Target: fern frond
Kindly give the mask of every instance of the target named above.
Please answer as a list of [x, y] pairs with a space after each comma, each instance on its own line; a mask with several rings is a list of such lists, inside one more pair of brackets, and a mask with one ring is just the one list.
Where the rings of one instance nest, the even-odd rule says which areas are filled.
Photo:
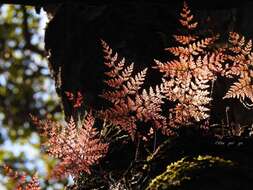
[[166, 63], [161, 63], [160, 61], [156, 60], [155, 61], [156, 65], [157, 66], [153, 67], [159, 69], [160, 72], [164, 73], [164, 76], [170, 78], [170, 79], [175, 77], [181, 80], [185, 80], [187, 77], [187, 75], [194, 78], [200, 78], [204, 80], [207, 79], [211, 80], [215, 79], [215, 75], [214, 72], [220, 72], [222, 71], [222, 67], [221, 62], [223, 61], [221, 57], [217, 55], [212, 54], [211, 56], [204, 56], [203, 58], [200, 56], [195, 60], [193, 56], [181, 56], [180, 55], [179, 60], [175, 60], [169, 61]]
[[252, 77], [248, 76], [244, 76], [243, 78], [239, 78], [238, 82], [235, 82], [230, 88], [224, 97], [225, 98], [236, 98], [244, 100], [245, 98], [246, 97], [250, 99], [253, 103], [253, 92]]
[[242, 50], [242, 54], [245, 55], [251, 54], [250, 53], [252, 49], [252, 40], [249, 40]]
[[[209, 53], [205, 52], [205, 48], [211, 45], [216, 38], [217, 37], [206, 38], [198, 43], [197, 41], [198, 46], [193, 46], [189, 45], [190, 48], [184, 48], [182, 52], [173, 52], [173, 50], [177, 50], [176, 48], [168, 49], [175, 55], [179, 58], [165, 63], [155, 60], [156, 64], [155, 68], [159, 69], [160, 72], [164, 73], [164, 78], [163, 85], [161, 85], [161, 91], [169, 100], [174, 101], [179, 101], [174, 108], [170, 109], [173, 118], [177, 118], [172, 122], [171, 120], [170, 125], [175, 126], [188, 124], [194, 121], [199, 121], [205, 119], [209, 116], [208, 112], [209, 110], [206, 106], [210, 104], [211, 100], [210, 95], [210, 85], [209, 81], [216, 80], [216, 74], [223, 72], [222, 63], [225, 59], [222, 52], [213, 53]], [[204, 53], [204, 56], [195, 56], [199, 53]], [[184, 47], [178, 47], [182, 49]], [[188, 53], [181, 53], [186, 52]]]
[[[159, 128], [163, 131], [170, 131], [166, 129], [166, 118], [161, 115], [161, 106], [163, 103], [162, 99], [165, 97], [162, 95], [158, 86], [154, 89], [150, 87], [148, 91], [144, 89], [141, 89], [145, 79], [147, 71], [147, 68], [141, 71], [133, 76], [132, 74], [134, 65], [127, 66], [124, 64], [120, 72], [115, 73], [115, 75], [111, 75], [109, 79], [105, 81], [112, 90], [107, 90], [102, 93], [101, 97], [111, 102], [112, 106], [99, 112], [100, 117], [110, 122], [114, 125], [119, 126], [128, 133], [133, 139], [136, 131], [138, 122], [149, 122], [153, 123], [154, 127]], [[108, 63], [108, 52], [112, 54], [111, 48], [102, 40], [102, 47], [104, 48], [105, 56], [106, 56], [105, 60], [110, 67], [108, 68], [113, 70], [116, 65], [117, 67], [117, 60], [113, 60], [115, 63]]]
[[28, 183], [26, 179], [27, 175], [25, 172], [22, 173], [15, 171], [8, 166], [6, 165], [3, 166], [5, 172], [8, 177], [15, 182], [15, 189], [18, 190], [41, 190], [40, 183], [39, 185], [39, 180], [36, 174], [32, 176], [31, 180]]
[[180, 14], [181, 18], [182, 19], [179, 19], [180, 22], [182, 26], [186, 28], [192, 30], [190, 29], [195, 29], [197, 27], [198, 23], [199, 22], [194, 22], [193, 20], [194, 16], [191, 13], [191, 11], [188, 6], [186, 2], [184, 0], [183, 8]]
[[252, 40], [248, 40], [246, 43], [245, 37], [235, 32], [231, 32], [230, 34], [229, 41], [232, 45], [233, 46], [228, 49], [231, 51], [227, 57], [227, 62], [226, 67], [223, 75], [230, 78], [235, 77], [239, 78], [238, 81], [233, 84], [228, 91], [224, 97], [225, 98], [236, 98], [242, 100], [240, 101], [244, 101], [246, 97], [252, 102], [253, 102], [253, 87], [252, 83], [253, 79], [253, 63], [252, 54], [253, 56], [252, 47]]
[[176, 107], [171, 109], [172, 115], [173, 113], [173, 118], [176, 118], [174, 122], [174, 125], [178, 126], [180, 124], [187, 124], [191, 122], [192, 121], [199, 121], [205, 119], [209, 116], [207, 112], [210, 110], [205, 106], [210, 103], [211, 99], [210, 96], [209, 98], [210, 93], [208, 90], [210, 86], [208, 85], [209, 80], [205, 80], [196, 78], [194, 83], [193, 81], [188, 79], [187, 83], [182, 83], [182, 81], [177, 79], [172, 81], [164, 81], [164, 85], [163, 86], [162, 91], [166, 96], [169, 99], [173, 101], [178, 100], [179, 102], [176, 106]]
[[[49, 138], [45, 143], [48, 153], [53, 157], [59, 159], [59, 162], [54, 168], [51, 175], [57, 178], [70, 174], [74, 176], [74, 177], [79, 176], [80, 172], [85, 172], [90, 173], [90, 166], [97, 163], [100, 158], [106, 153], [109, 145], [105, 143], [101, 143], [97, 135], [98, 133], [95, 128], [92, 127], [94, 123], [94, 119], [89, 113], [85, 118], [81, 126], [76, 126], [75, 122], [72, 117], [67, 124], [67, 126], [62, 126], [58, 123], [54, 126], [55, 122], [48, 121], [42, 121], [37, 124], [40, 129], [46, 129], [46, 131], [42, 131], [42, 136], [44, 132]], [[48, 129], [54, 129], [54, 127], [59, 128], [60, 125], [61, 130], [57, 132], [51, 133], [49, 132], [50, 135], [48, 136]], [[48, 127], [52, 124], [53, 126]]]

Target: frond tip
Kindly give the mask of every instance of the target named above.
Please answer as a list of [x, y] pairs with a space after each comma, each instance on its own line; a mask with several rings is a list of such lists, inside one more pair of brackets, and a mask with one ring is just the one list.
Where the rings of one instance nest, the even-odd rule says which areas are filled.
[[191, 15], [191, 11], [188, 6], [185, 0], [184, 3], [183, 8], [180, 14], [181, 18], [179, 21], [180, 21], [181, 25], [188, 29], [195, 29], [197, 27], [198, 23], [199, 22], [195, 22], [193, 21], [194, 17], [192, 13]]

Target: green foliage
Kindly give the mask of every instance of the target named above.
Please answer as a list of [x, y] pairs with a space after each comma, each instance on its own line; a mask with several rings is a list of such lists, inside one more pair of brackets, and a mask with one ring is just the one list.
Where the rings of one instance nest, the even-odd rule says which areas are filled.
[[30, 7], [3, 5], [0, 10], [0, 91], [0, 119], [4, 127], [8, 127], [9, 136], [13, 140], [19, 137], [28, 137], [34, 129], [33, 127], [29, 125], [29, 113], [35, 114], [38, 116], [42, 116], [48, 113], [52, 113], [55, 111], [57, 104], [56, 97], [53, 90], [49, 91], [48, 88], [52, 81], [50, 79], [42, 43], [43, 37], [40, 33], [40, 24], [41, 20], [38, 15], [35, 15], [34, 9]]
[[[4, 163], [20, 171], [25, 171], [32, 176], [36, 171], [40, 175], [47, 175], [47, 172], [51, 170], [55, 162], [46, 155], [40, 152], [40, 139], [36, 132], [36, 128], [31, 124], [29, 114], [33, 114], [39, 117], [48, 117], [54, 119], [58, 119], [62, 117], [60, 113], [58, 97], [56, 95], [52, 80], [50, 77], [43, 43], [44, 27], [46, 17], [36, 14], [33, 7], [16, 5], [0, 5], [0, 150], [0, 167]], [[8, 189], [12, 189], [12, 183], [3, 178], [1, 171], [0, 174], [0, 190], [2, 184]], [[42, 186], [46, 188], [51, 186], [55, 189], [60, 189], [55, 186], [52, 186], [52, 182], [44, 180]]]

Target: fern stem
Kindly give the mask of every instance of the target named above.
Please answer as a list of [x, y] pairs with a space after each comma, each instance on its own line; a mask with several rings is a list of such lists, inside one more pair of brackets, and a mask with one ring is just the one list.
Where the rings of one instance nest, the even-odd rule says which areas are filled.
[[138, 158], [138, 154], [140, 145], [140, 138], [138, 134], [137, 136], [137, 144], [135, 154], [135, 160], [136, 162]]
[[154, 153], [156, 149], [157, 143], [157, 135], [155, 130], [154, 135], [154, 139], [153, 152]]

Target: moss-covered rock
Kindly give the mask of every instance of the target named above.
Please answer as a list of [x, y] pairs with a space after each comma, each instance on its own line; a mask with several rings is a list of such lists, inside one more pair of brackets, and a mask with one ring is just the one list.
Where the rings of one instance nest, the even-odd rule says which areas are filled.
[[229, 160], [225, 160], [219, 157], [207, 156], [199, 156], [191, 158], [189, 157], [182, 158], [182, 159], [167, 166], [166, 171], [159, 175], [154, 178], [150, 183], [147, 188], [147, 190], [163, 190], [167, 189], [176, 190], [188, 190], [192, 189], [205, 190], [222, 190], [251, 189], [253, 188], [252, 177], [246, 170], [242, 168], [238, 168], [236, 164]]

